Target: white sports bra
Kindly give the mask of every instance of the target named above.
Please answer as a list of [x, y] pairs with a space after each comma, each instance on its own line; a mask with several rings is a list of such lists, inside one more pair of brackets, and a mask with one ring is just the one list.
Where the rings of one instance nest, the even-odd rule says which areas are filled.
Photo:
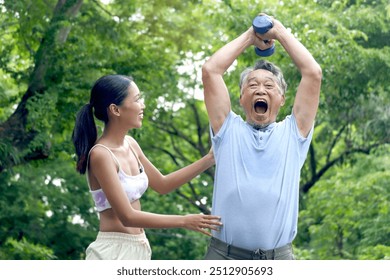
[[[137, 159], [139, 167], [140, 173], [134, 176], [127, 175], [122, 169], [117, 158], [111, 150], [107, 147], [101, 144], [97, 144], [92, 147], [89, 153], [88, 158], [89, 162], [89, 156], [91, 152], [95, 147], [99, 146], [104, 148], [108, 150], [112, 156], [118, 167], [118, 176], [122, 186], [130, 202], [140, 199], [143, 194], [148, 188], [148, 178], [136, 154], [129, 143], [128, 143], [131, 150]], [[107, 209], [112, 208], [105, 194], [101, 188], [96, 190], [91, 190], [89, 181], [88, 170], [88, 161], [87, 164], [87, 180], [91, 195], [95, 203], [96, 208], [99, 213]]]

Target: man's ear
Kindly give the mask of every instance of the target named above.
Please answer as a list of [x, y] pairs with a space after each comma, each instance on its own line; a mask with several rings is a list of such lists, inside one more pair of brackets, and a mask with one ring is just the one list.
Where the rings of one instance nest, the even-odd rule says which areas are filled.
[[110, 104], [108, 108], [111, 113], [116, 116], [120, 116], [120, 114], [118, 106], [114, 104]]
[[282, 95], [281, 107], [282, 106], [285, 104], [285, 95]]

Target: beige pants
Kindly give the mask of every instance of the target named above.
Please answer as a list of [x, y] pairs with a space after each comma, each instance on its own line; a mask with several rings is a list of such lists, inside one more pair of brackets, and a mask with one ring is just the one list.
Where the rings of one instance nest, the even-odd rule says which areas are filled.
[[95, 241], [90, 244], [86, 250], [86, 260], [151, 260], [151, 249], [147, 238], [145, 233], [137, 234], [130, 234], [115, 232], [99, 232]]

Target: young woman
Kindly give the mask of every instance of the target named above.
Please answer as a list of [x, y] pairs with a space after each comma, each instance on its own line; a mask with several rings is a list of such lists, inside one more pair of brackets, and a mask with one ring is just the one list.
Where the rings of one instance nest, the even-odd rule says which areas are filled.
[[[100, 226], [97, 238], [86, 250], [86, 259], [151, 259], [151, 250], [143, 228], [183, 228], [200, 232], [210, 236], [208, 229], [215, 230], [221, 225], [219, 217], [215, 216], [198, 214], [181, 216], [177, 215], [160, 215], [141, 211], [140, 198], [149, 186], [160, 194], [166, 194], [184, 184], [216, 163], [211, 152], [196, 162], [165, 176], [149, 161], [134, 138], [127, 135], [128, 130], [142, 127], [143, 113], [145, 106], [140, 97], [140, 91], [131, 77], [120, 75], [106, 75], [97, 80], [91, 91], [90, 102], [82, 107], [77, 116], [72, 138], [78, 158], [77, 165], [77, 170], [82, 174], [86, 173], [88, 184], [100, 218]], [[93, 115], [104, 123], [104, 130], [99, 139]]]

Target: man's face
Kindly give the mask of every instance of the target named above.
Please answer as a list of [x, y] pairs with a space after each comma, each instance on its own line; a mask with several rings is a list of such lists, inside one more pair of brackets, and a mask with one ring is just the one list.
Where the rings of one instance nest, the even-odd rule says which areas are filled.
[[278, 85], [276, 77], [269, 71], [262, 69], [258, 69], [249, 73], [247, 79], [242, 86], [242, 93], [240, 99], [240, 104], [244, 109], [246, 116], [246, 121], [250, 124], [262, 127], [276, 121], [276, 120], [280, 107], [284, 105], [285, 99]]

